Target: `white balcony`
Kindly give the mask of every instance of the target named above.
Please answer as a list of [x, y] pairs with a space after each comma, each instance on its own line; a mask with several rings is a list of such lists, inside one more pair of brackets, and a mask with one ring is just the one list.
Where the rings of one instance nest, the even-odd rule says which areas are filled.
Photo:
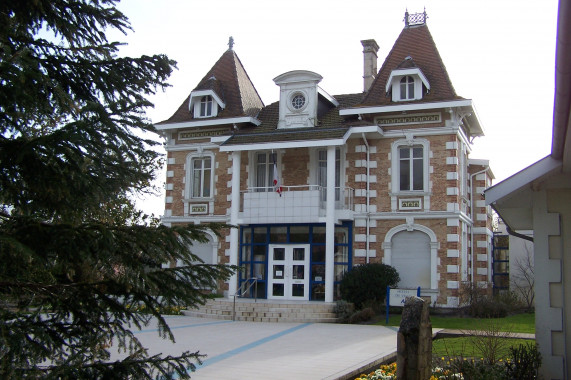
[[[245, 224], [272, 223], [315, 223], [324, 222], [326, 204], [325, 197], [325, 188], [315, 185], [304, 185], [302, 186], [283, 186], [281, 196], [271, 188], [251, 188], [241, 193], [241, 201], [240, 216], [241, 222]], [[336, 188], [336, 199], [335, 206], [337, 219], [346, 219], [353, 210], [353, 198], [354, 190], [350, 188]]]

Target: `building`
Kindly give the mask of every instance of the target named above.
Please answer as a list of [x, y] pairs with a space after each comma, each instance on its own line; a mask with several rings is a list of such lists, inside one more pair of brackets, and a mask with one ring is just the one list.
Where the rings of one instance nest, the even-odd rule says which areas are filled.
[[519, 231], [518, 236], [508, 234], [506, 224], [498, 217], [492, 243], [492, 280], [493, 290], [495, 295], [510, 291], [519, 298], [523, 305], [531, 308], [534, 304], [533, 300], [534, 296], [534, 285], [535, 279], [533, 261], [533, 231]]
[[485, 191], [486, 203], [494, 208], [509, 227], [508, 232], [512, 233], [523, 230], [533, 230], [535, 281], [536, 338], [542, 357], [542, 366], [540, 374], [544, 379], [568, 379], [571, 372], [571, 333], [571, 236], [571, 134], [570, 130], [571, 88], [571, 2], [560, 0], [557, 24], [554, 112], [552, 131], [552, 145], [551, 154]]
[[338, 73], [364, 79], [364, 92], [354, 94], [331, 95], [319, 86], [322, 77], [314, 72], [300, 70], [283, 73], [274, 78], [279, 101], [265, 106], [233, 48], [233, 42], [170, 118], [156, 125], [166, 138], [168, 156], [164, 224], [222, 222], [237, 226], [220, 239], [212, 235], [211, 243], [192, 247], [207, 263], [232, 263], [245, 268], [220, 289], [229, 298], [253, 279], [257, 279], [257, 297], [272, 300], [333, 302], [339, 298], [338, 284], [344, 274], [357, 264], [381, 262], [395, 266], [401, 275], [401, 288], [422, 288], [422, 296], [430, 298], [431, 304], [442, 307], [458, 307], [460, 284], [465, 281], [486, 284], [491, 281], [491, 211], [484, 205], [483, 189], [491, 185], [492, 175], [487, 160], [470, 159], [471, 144], [483, 132], [472, 101], [456, 94], [426, 23], [426, 13], [407, 14], [404, 28], [381, 67], [377, 70], [378, 44], [373, 40], [362, 40], [364, 73]]

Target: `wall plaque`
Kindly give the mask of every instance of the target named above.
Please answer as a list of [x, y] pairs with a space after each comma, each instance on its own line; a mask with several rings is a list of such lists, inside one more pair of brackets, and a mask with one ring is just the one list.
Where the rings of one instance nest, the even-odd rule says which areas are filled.
[[192, 204], [194, 205], [190, 205], [190, 209], [189, 214], [207, 214], [208, 210], [208, 205], [206, 204]]
[[415, 198], [411, 199], [399, 199], [399, 209], [402, 210], [417, 210], [421, 209], [421, 199], [419, 198]]

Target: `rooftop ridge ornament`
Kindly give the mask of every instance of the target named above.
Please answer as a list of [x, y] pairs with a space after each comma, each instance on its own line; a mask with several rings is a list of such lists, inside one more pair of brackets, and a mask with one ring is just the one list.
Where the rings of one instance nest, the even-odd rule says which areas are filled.
[[405, 27], [413, 26], [418, 25], [422, 25], [426, 24], [426, 21], [428, 17], [426, 11], [424, 7], [424, 12], [420, 13], [409, 14], [407, 9], [406, 8], [404, 20], [405, 22]]
[[232, 36], [231, 37], [230, 35], [228, 44], [229, 48], [228, 50], [233, 50], [234, 40]]

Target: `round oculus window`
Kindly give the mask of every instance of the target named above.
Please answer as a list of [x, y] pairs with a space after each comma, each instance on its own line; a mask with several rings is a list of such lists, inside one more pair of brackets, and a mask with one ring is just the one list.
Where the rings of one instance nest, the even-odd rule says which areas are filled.
[[293, 108], [297, 110], [302, 109], [305, 104], [306, 100], [303, 94], [297, 94], [292, 98], [291, 103]]

